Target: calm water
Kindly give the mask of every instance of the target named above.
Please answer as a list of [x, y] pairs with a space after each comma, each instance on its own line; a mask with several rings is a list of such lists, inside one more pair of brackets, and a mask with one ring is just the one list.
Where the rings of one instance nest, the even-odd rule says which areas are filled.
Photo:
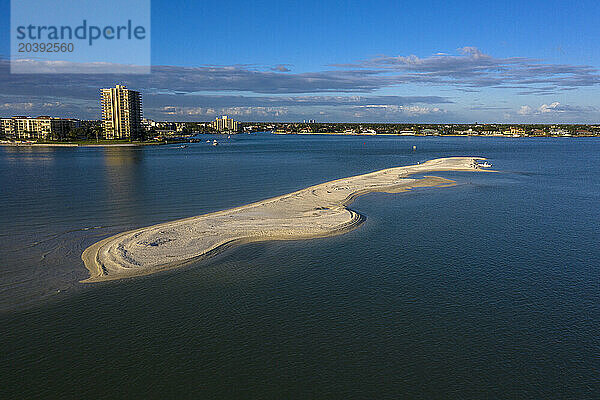
[[[214, 147], [202, 142], [181, 150], [173, 146], [138, 148], [0, 148], [0, 398], [8, 398], [309, 398], [553, 398], [594, 399], [600, 392], [600, 176], [600, 139], [548, 139], [283, 136], [241, 134]], [[368, 217], [365, 224], [353, 232], [333, 238], [288, 242], [271, 242], [241, 246], [206, 262], [147, 277], [93, 285], [78, 284], [87, 274], [79, 257], [84, 248], [102, 238], [128, 229], [245, 204], [336, 178], [455, 154], [486, 156], [501, 173], [439, 173], [460, 183], [452, 188], [419, 190], [404, 195], [368, 194], [350, 206]]]

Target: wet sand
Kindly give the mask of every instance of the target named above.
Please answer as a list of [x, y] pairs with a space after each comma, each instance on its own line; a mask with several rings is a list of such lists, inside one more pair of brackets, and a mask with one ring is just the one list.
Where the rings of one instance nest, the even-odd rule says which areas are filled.
[[316, 185], [291, 193], [235, 208], [159, 224], [117, 234], [92, 245], [83, 252], [82, 258], [91, 276], [82, 282], [96, 282], [145, 275], [209, 257], [236, 244], [270, 240], [292, 240], [331, 236], [344, 233], [357, 227], [363, 222], [364, 217], [346, 207], [358, 196], [371, 192], [399, 193], [418, 187], [440, 187], [455, 184], [451, 180], [430, 176], [419, 179], [410, 178], [411, 175], [440, 171], [478, 171], [477, 161], [484, 158], [462, 157], [452, 157], [432, 160], [422, 164], [386, 169], [366, 174], [336, 180]]

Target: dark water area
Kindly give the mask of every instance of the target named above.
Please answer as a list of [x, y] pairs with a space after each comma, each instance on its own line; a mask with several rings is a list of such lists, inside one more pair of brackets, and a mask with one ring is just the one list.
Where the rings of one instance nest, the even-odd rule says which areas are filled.
[[[546, 138], [287, 136], [260, 134], [218, 138], [220, 145], [198, 144], [133, 148], [0, 148], [0, 398], [341, 398], [533, 398], [594, 399], [600, 392], [600, 176], [600, 141], [596, 138]], [[487, 156], [498, 173], [443, 172], [434, 174], [457, 181], [456, 187], [418, 189], [404, 194], [371, 193], [357, 199], [350, 207], [367, 217], [360, 228], [341, 236], [309, 240], [256, 243], [240, 246], [204, 262], [145, 277], [90, 285], [77, 283], [88, 276], [80, 258], [82, 250], [100, 239], [125, 230], [246, 204], [330, 180], [439, 157]]]

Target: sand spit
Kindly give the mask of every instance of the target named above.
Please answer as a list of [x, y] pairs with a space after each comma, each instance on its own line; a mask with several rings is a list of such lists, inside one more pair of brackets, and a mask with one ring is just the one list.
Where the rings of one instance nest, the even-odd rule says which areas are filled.
[[319, 184], [291, 193], [235, 208], [184, 219], [169, 222], [121, 233], [95, 243], [83, 252], [82, 258], [91, 276], [82, 282], [96, 282], [149, 274], [210, 256], [235, 244], [269, 240], [290, 240], [330, 236], [346, 232], [360, 225], [364, 218], [359, 214], [345, 207], [356, 197], [369, 192], [381, 192], [398, 193], [417, 187], [443, 186], [452, 185], [453, 181], [438, 177], [410, 178], [409, 175], [441, 171], [478, 171], [477, 161], [484, 158], [462, 157], [433, 159], [422, 164], [387, 169]]

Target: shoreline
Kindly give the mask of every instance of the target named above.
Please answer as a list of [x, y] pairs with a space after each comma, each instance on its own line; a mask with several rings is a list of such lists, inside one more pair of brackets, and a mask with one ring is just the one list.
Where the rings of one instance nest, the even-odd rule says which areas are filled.
[[89, 144], [71, 143], [65, 142], [67, 143], [0, 143], [0, 146], [27, 147], [135, 147], [144, 146], [163, 145], [166, 143], [109, 143]]
[[362, 195], [373, 192], [402, 193], [418, 187], [450, 187], [456, 183], [448, 179], [431, 176], [410, 179], [410, 175], [440, 171], [481, 171], [476, 162], [482, 157], [453, 157], [431, 160], [421, 164], [385, 169], [361, 175], [338, 179], [308, 187], [294, 192], [229, 209], [122, 232], [99, 241], [86, 248], [81, 257], [91, 276], [81, 282], [90, 283], [146, 275], [180, 266], [213, 256], [233, 246], [246, 243], [271, 240], [297, 240], [340, 235], [356, 228], [364, 221], [365, 217], [345, 207]]
[[506, 138], [510, 139], [519, 138], [581, 138], [600, 137], [600, 135], [571, 135], [567, 136], [563, 135], [517, 135], [491, 134], [487, 135], [479, 134], [423, 134], [419, 133], [411, 134], [387, 133], [368, 134], [362, 133], [329, 132], [296, 132], [282, 133], [271, 132], [272, 134], [281, 136], [290, 135], [298, 135], [311, 136], [326, 135], [330, 136], [334, 135], [341, 136], [357, 136], [366, 137], [387, 136], [410, 137], [436, 137], [440, 138], [447, 137], [478, 137], [501, 138]]

